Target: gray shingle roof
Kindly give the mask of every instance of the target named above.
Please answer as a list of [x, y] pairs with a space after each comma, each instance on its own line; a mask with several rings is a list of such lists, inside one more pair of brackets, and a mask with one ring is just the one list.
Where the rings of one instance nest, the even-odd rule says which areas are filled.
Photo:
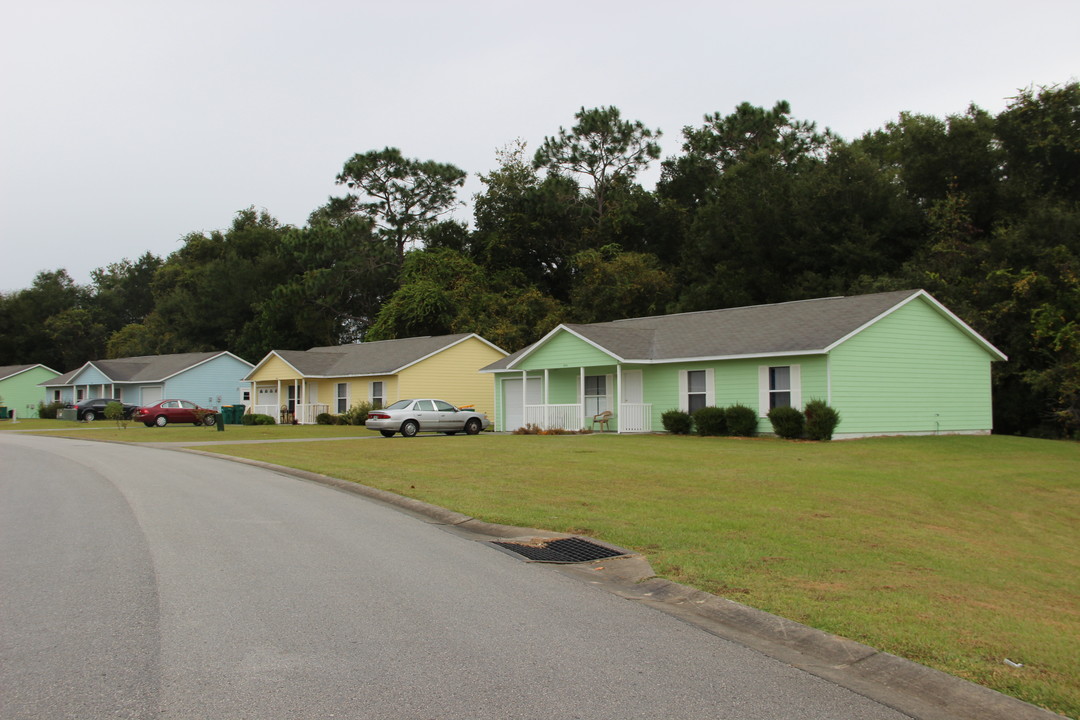
[[339, 377], [394, 374], [423, 358], [447, 348], [471, 336], [471, 332], [440, 336], [427, 336], [360, 343], [337, 346], [315, 347], [305, 351], [278, 350], [274, 353], [295, 368], [305, 377]]
[[0, 381], [18, 374], [37, 367], [48, 369], [47, 367], [38, 363], [32, 363], [34, 364], [0, 366]]
[[[722, 358], [823, 352], [834, 344], [922, 291], [917, 289], [845, 297], [838, 297], [623, 320], [592, 324], [568, 324], [563, 327], [594, 343], [622, 361], [659, 362], [698, 358]], [[535, 346], [530, 346], [484, 369], [488, 371], [506, 369]]]
[[[145, 356], [100, 360], [90, 361], [93, 365], [114, 382], [138, 383], [143, 382], [159, 382], [224, 353], [220, 351], [203, 352], [152, 356]], [[57, 386], [69, 384], [87, 365], [41, 384], [44, 385]]]

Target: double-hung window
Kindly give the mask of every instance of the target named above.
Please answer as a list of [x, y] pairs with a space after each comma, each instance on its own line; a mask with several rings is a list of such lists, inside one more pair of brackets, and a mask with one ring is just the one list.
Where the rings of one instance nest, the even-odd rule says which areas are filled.
[[801, 365], [794, 364], [783, 366], [759, 366], [759, 415], [764, 418], [770, 410], [779, 407], [794, 407], [800, 409], [802, 405], [801, 392]]
[[370, 384], [370, 389], [369, 400], [373, 408], [380, 408], [384, 407], [384, 381], [372, 381]]
[[584, 379], [584, 392], [585, 416], [593, 416], [601, 413], [609, 409], [607, 406], [607, 378], [604, 374], [595, 376], [586, 376]]
[[336, 383], [336, 413], [341, 414], [347, 412], [349, 407], [349, 387], [348, 383]]
[[695, 370], [687, 372], [687, 404], [688, 412], [692, 414], [696, 411], [707, 406], [707, 379], [705, 370]]

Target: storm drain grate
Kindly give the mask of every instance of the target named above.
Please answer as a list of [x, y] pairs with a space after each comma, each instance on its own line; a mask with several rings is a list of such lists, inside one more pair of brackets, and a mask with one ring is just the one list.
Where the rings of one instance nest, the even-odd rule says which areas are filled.
[[531, 561], [555, 563], [580, 563], [626, 555], [630, 552], [610, 548], [576, 537], [570, 537], [529, 543], [498, 541], [491, 541], [491, 544], [504, 551], [522, 556]]

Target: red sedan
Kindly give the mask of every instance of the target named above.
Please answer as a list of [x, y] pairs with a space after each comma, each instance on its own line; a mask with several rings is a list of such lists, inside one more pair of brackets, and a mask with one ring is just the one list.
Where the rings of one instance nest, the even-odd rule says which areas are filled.
[[188, 423], [210, 426], [214, 425], [218, 414], [217, 410], [203, 408], [189, 401], [172, 399], [160, 402], [154, 405], [138, 408], [133, 415], [134, 420], [142, 422], [148, 427], [156, 426], [163, 427], [169, 423]]

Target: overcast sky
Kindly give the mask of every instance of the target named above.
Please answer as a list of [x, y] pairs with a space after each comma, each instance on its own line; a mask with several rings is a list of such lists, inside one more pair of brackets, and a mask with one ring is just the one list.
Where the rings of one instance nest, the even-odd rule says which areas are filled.
[[[940, 116], [963, 112], [971, 102], [998, 113], [1019, 88], [1080, 78], [1080, 2], [1061, 0], [735, 2], [604, 0], [485, 1], [249, 0], [93, 0], [0, 0], [0, 292], [29, 287], [38, 271], [65, 268], [78, 283], [89, 283], [91, 269], [150, 252], [163, 257], [179, 248], [183, 235], [228, 227], [237, 211], [254, 205], [287, 224], [304, 225], [310, 212], [341, 191], [333, 179], [352, 154], [394, 145], [409, 157], [453, 163], [470, 173], [462, 201], [482, 190], [477, 175], [496, 167], [496, 151], [521, 137], [533, 151], [545, 137], [572, 125], [580, 107], [617, 106], [625, 117], [662, 130], [663, 158], [680, 152], [682, 127], [700, 125], [706, 112], [730, 113], [740, 101], [770, 107], [778, 98], [790, 101], [794, 115], [852, 139], [909, 111]], [[651, 188], [659, 171], [658, 162], [641, 181]]]

